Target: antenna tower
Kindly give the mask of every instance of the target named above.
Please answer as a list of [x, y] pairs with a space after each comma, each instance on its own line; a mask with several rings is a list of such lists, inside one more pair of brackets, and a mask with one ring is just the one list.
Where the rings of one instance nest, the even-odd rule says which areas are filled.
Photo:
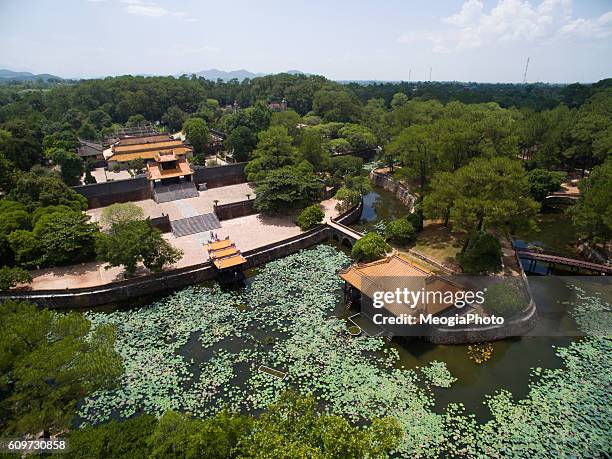
[[530, 60], [529, 56], [527, 59], [525, 68], [524, 73], [523, 80], [523, 84], [527, 83], [526, 82], [527, 73]]

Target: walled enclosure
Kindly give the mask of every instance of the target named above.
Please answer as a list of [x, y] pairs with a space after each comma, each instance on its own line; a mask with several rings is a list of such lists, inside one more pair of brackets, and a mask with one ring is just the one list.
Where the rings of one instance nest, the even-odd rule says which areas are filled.
[[[134, 178], [104, 182], [87, 185], [74, 186], [73, 190], [87, 198], [89, 208], [95, 208], [107, 206], [116, 203], [152, 199], [152, 191], [150, 181], [144, 176], [139, 176]], [[193, 180], [195, 184], [206, 183], [208, 188], [218, 187], [247, 182], [244, 170], [247, 163], [237, 163], [211, 167], [193, 166]]]
[[[209, 262], [200, 264], [166, 271], [159, 273], [112, 283], [102, 286], [61, 290], [38, 290], [34, 291], [16, 290], [0, 292], [0, 301], [4, 301], [9, 299], [32, 302], [40, 306], [55, 309], [69, 309], [90, 308], [107, 304], [120, 302], [144, 296], [164, 293], [183, 287], [215, 278], [217, 273]], [[330, 227], [324, 224], [308, 231], [284, 240], [242, 253], [248, 261], [244, 269], [261, 265], [273, 260], [278, 259], [325, 241], [329, 239], [332, 231]], [[362, 203], [335, 220], [342, 223], [349, 224], [359, 219], [362, 208]]]

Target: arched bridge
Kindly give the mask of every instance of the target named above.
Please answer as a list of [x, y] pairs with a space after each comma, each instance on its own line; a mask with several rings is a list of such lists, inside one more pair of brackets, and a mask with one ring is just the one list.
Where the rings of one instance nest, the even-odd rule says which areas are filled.
[[332, 232], [332, 239], [345, 246], [351, 249], [356, 241], [363, 237], [363, 234], [343, 224], [338, 222], [331, 218], [326, 222], [327, 226], [331, 228]]

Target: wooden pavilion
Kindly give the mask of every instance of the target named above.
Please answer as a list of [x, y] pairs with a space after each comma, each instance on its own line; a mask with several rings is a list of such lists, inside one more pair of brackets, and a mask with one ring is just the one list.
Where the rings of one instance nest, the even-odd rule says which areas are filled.
[[208, 253], [211, 261], [216, 268], [220, 271], [235, 269], [248, 261], [244, 258], [233, 242], [229, 238], [204, 244], [204, 247]]
[[[453, 306], [442, 301], [441, 295], [431, 295], [432, 300], [419, 302], [411, 306], [403, 302], [391, 301], [385, 301], [382, 308], [375, 308], [373, 299], [376, 292], [393, 292], [406, 289], [415, 292], [455, 292], [461, 289], [458, 285], [433, 273], [413, 264], [394, 253], [393, 255], [370, 263], [357, 263], [344, 270], [339, 271], [339, 276], [345, 281], [344, 288], [344, 297], [346, 305], [356, 308], [360, 313], [371, 321], [377, 315], [400, 317], [404, 315], [419, 318], [421, 314], [427, 314], [436, 315], [444, 312]], [[388, 335], [397, 335], [397, 328], [388, 326], [383, 328]]]

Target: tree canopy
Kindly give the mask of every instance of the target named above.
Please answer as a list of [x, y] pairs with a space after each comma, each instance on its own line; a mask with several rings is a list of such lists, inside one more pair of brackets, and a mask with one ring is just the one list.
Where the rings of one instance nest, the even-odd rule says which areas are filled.
[[501, 157], [477, 158], [452, 173], [444, 172], [434, 175], [430, 191], [423, 201], [425, 215], [430, 218], [450, 220], [454, 229], [469, 232], [491, 228], [505, 229], [512, 231], [533, 225], [536, 212], [539, 207], [530, 195], [530, 186], [525, 172], [519, 161]]
[[97, 326], [90, 334], [90, 323], [81, 313], [60, 314], [22, 302], [5, 301], [0, 306], [0, 314], [3, 319], [0, 323], [0, 389], [4, 393], [0, 403], [4, 414], [0, 418], [0, 431], [17, 435], [30, 434], [44, 430], [56, 434], [69, 426], [74, 415], [77, 402], [83, 397], [96, 391], [113, 388], [123, 370], [121, 360], [114, 348], [115, 336], [114, 329], [108, 325]]
[[182, 256], [183, 252], [175, 248], [163, 238], [161, 232], [157, 229], [152, 227], [149, 220], [132, 220], [114, 223], [108, 232], [99, 234], [96, 241], [96, 251], [99, 260], [105, 262], [110, 266], [123, 266], [125, 270], [125, 277], [134, 276], [138, 262], [142, 262], [144, 266], [154, 272], [159, 272], [166, 266], [179, 261]]

